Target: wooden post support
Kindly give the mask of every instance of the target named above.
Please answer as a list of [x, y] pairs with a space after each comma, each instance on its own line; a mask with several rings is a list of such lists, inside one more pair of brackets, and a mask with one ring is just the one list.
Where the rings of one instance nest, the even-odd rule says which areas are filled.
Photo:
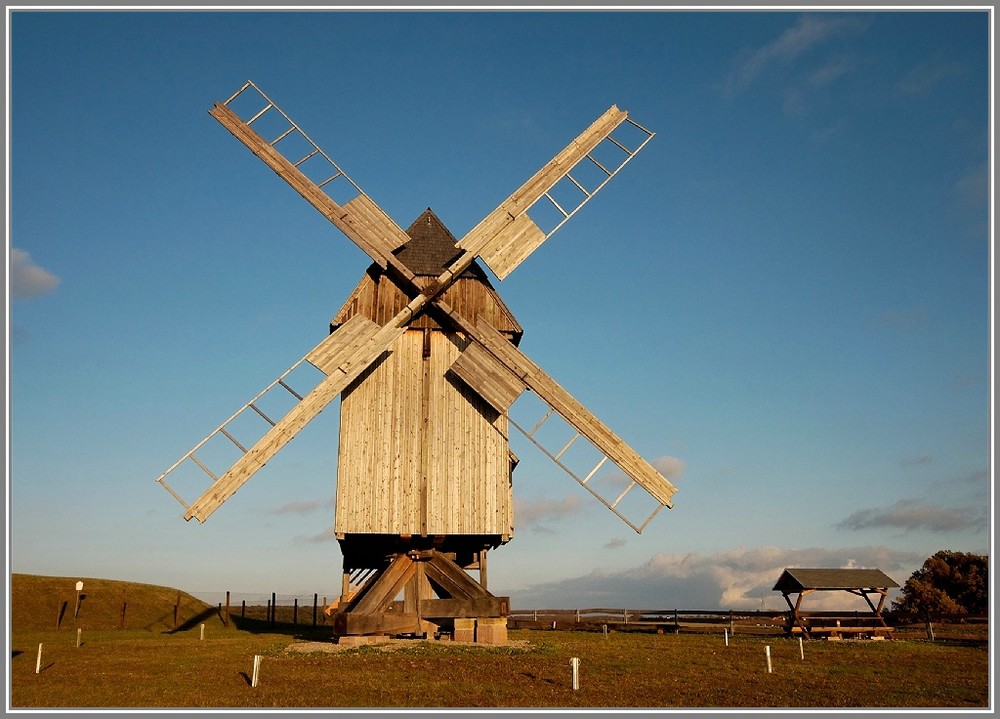
[[297, 596], [294, 600], [293, 609], [293, 625], [297, 625], [298, 602]]
[[318, 598], [318, 594], [314, 593], [314, 597], [312, 617], [312, 626], [315, 627], [317, 623]]
[[767, 671], [769, 674], [772, 673], [772, 667], [770, 649], [770, 645], [765, 646], [765, 650], [767, 667]]
[[245, 619], [246, 606], [246, 602], [245, 600], [241, 600], [241, 619]]
[[127, 600], [123, 598], [121, 611], [120, 622], [120, 628], [124, 630], [126, 627], [126, 620]]
[[38, 648], [35, 673], [37, 674], [40, 673], [42, 657], [42, 650], [43, 644], [39, 642]]
[[276, 623], [276, 593], [272, 592], [271, 599], [271, 615], [270, 622], [272, 626]]
[[228, 590], [226, 593], [225, 611], [224, 620], [224, 627], [229, 628], [230, 610], [230, 593]]

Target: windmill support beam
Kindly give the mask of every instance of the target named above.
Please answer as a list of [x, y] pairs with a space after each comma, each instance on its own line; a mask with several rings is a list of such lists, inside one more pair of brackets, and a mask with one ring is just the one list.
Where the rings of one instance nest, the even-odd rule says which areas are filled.
[[[433, 549], [398, 554], [372, 576], [343, 609], [333, 614], [334, 631], [339, 636], [382, 634], [428, 634], [443, 626], [454, 624], [454, 619], [504, 619], [509, 612], [509, 598], [492, 595], [445, 554]], [[396, 599], [401, 591], [403, 595], [402, 602]]]

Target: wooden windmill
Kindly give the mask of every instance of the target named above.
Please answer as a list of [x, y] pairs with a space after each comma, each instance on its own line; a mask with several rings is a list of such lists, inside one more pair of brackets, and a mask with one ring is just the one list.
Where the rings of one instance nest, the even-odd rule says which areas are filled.
[[[428, 208], [404, 233], [258, 86], [250, 82], [209, 113], [374, 260], [330, 325], [331, 334], [156, 479], [185, 507], [184, 519], [204, 521], [339, 394], [341, 407], [335, 532], [343, 553], [343, 592], [333, 623], [339, 635], [419, 633], [465, 618], [504, 618], [508, 612], [508, 598], [493, 596], [486, 588], [486, 552], [509, 541], [513, 534], [512, 472], [517, 461], [509, 446], [509, 430], [517, 429], [638, 533], [670, 502], [676, 488], [517, 348], [523, 330], [495, 291], [477, 258], [502, 280], [597, 193], [654, 136], [614, 105], [459, 241]], [[509, 415], [512, 403], [528, 389], [546, 410], [534, 427], [522, 426]], [[566, 444], [546, 447], [538, 430], [554, 414], [573, 430]], [[192, 466], [201, 477], [197, 500], [185, 502], [173, 478]], [[571, 469], [565, 458], [572, 446], [589, 446], [600, 459], [588, 470]], [[622, 501], [632, 492], [642, 494], [653, 509], [636, 521], [622, 512]], [[610, 496], [596, 490], [596, 478], [614, 465], [621, 483]], [[238, 430], [250, 418], [261, 422], [261, 429], [248, 440]], [[305, 367], [319, 370], [305, 388], [293, 384]], [[289, 400], [278, 415], [263, 406], [275, 395]], [[635, 137], [626, 142], [616, 138], [627, 128]], [[213, 466], [207, 456], [223, 456], [222, 465]], [[479, 570], [479, 582], [467, 572]], [[360, 588], [349, 596], [351, 582]]]

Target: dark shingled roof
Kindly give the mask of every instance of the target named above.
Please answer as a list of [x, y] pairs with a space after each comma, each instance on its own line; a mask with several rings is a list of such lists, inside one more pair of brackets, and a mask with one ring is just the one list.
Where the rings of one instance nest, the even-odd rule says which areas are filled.
[[783, 593], [798, 592], [808, 589], [825, 590], [844, 589], [882, 588], [886, 589], [900, 586], [879, 569], [836, 569], [814, 568], [786, 568], [772, 589]]
[[[415, 275], [437, 277], [461, 254], [461, 250], [456, 246], [457, 240], [429, 207], [413, 222], [406, 232], [411, 239], [394, 253]], [[460, 276], [486, 279], [485, 271], [475, 262]]]

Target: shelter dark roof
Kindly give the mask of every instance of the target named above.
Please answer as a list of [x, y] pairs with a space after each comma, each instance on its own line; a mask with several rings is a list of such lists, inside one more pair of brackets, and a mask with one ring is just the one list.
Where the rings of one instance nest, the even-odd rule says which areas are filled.
[[[415, 275], [437, 277], [461, 254], [461, 250], [456, 246], [457, 240], [431, 209], [427, 208], [411, 225], [407, 230], [407, 234], [411, 239], [394, 253]], [[486, 279], [485, 271], [475, 262], [460, 276]]]
[[798, 592], [808, 589], [822, 590], [876, 588], [894, 588], [900, 586], [879, 569], [837, 569], [815, 568], [786, 568], [772, 590], [785, 593]]

